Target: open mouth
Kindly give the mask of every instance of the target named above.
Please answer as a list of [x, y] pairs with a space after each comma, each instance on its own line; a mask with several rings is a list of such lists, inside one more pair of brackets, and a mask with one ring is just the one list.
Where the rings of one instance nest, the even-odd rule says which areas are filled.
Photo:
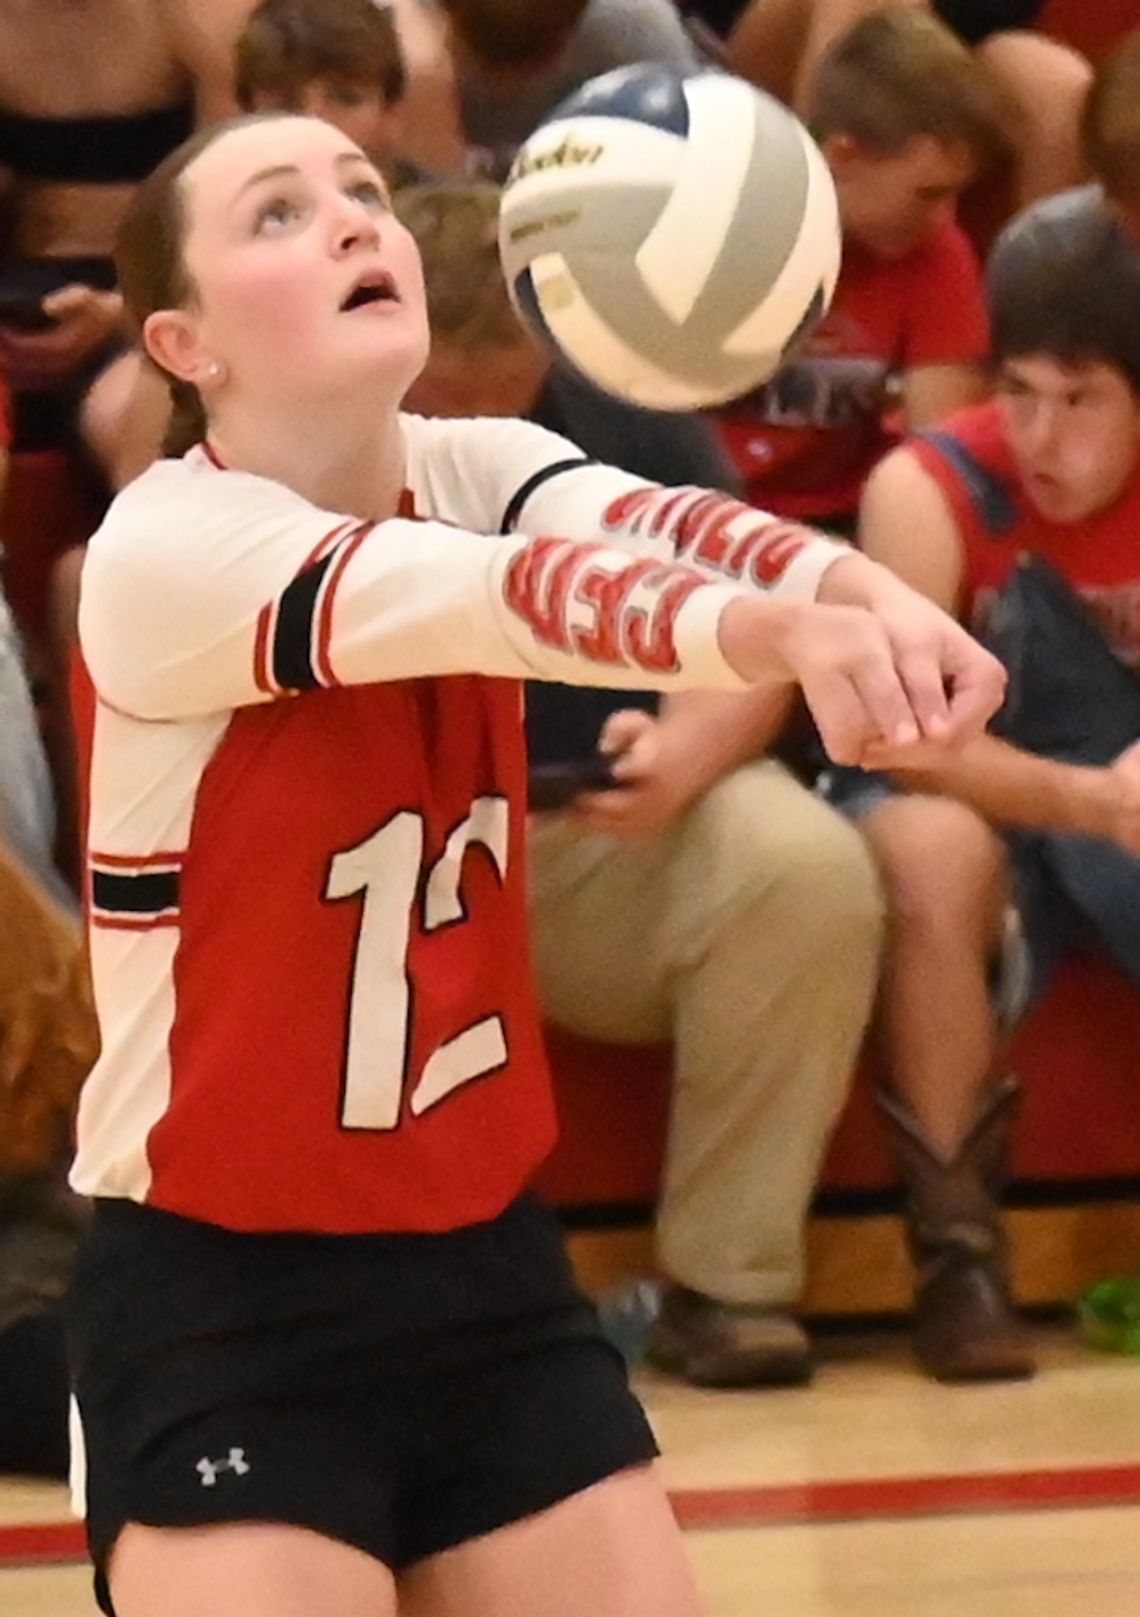
[[385, 271], [374, 271], [361, 277], [340, 306], [342, 312], [348, 312], [374, 304], [399, 302], [398, 295], [393, 278]]

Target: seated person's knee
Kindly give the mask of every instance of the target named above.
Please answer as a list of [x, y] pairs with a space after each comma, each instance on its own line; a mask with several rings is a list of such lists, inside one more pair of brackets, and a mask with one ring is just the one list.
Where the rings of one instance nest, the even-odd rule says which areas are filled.
[[732, 888], [740, 904], [755, 901], [767, 906], [778, 900], [782, 909], [821, 931], [865, 932], [876, 935], [881, 927], [884, 904], [875, 863], [855, 826], [793, 779], [778, 764], [767, 762], [757, 767], [740, 769], [724, 777], [690, 810], [687, 836], [699, 836], [705, 845], [707, 866], [731, 872]]
[[973, 929], [988, 930], [993, 911], [1005, 903], [1007, 880], [1006, 850], [999, 836], [972, 808], [946, 798], [912, 796], [883, 802], [868, 816], [863, 828], [877, 862], [893, 920], [898, 925], [934, 931], [952, 929], [966, 935]]

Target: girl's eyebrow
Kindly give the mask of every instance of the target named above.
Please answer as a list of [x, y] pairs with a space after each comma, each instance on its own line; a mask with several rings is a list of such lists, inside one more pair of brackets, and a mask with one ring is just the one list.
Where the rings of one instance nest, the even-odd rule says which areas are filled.
[[297, 175], [301, 172], [296, 165], [284, 164], [278, 164], [259, 171], [242, 184], [237, 194], [239, 197], [254, 186], [267, 180], [289, 176]]
[[[246, 180], [239, 189], [237, 196], [240, 197], [256, 185], [272, 179], [297, 176], [302, 172], [296, 164], [277, 164], [259, 171]], [[337, 154], [334, 160], [337, 165], [361, 163], [371, 167], [368, 159], [359, 151], [346, 151]]]

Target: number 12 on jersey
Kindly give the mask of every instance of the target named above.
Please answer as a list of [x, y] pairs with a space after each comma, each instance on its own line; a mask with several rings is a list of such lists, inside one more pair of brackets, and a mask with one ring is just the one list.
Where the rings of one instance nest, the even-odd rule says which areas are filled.
[[[414, 912], [424, 869], [424, 818], [418, 813], [402, 810], [361, 843], [332, 857], [324, 897], [332, 902], [363, 896], [351, 983], [341, 1122], [348, 1129], [389, 1130], [398, 1127], [411, 1046], [411, 991], [408, 956]], [[423, 889], [423, 929], [427, 934], [467, 920], [461, 888], [465, 854], [475, 844], [487, 850], [502, 881], [507, 870], [509, 811], [505, 797], [476, 798], [468, 815], [450, 834], [443, 852], [426, 873]], [[502, 1066], [508, 1057], [503, 1019], [496, 1014], [472, 1024], [437, 1046], [428, 1058], [410, 1099], [411, 1112], [417, 1117], [466, 1083]]]

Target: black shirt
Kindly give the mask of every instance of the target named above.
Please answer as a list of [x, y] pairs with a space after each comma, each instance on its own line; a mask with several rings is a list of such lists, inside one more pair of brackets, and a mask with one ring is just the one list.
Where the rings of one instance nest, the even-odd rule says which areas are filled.
[[[565, 436], [594, 459], [621, 467], [651, 482], [673, 485], [695, 484], [738, 492], [738, 480], [724, 454], [710, 422], [695, 414], [655, 412], [641, 409], [608, 396], [570, 372], [553, 371], [529, 416], [539, 424]], [[602, 690], [535, 681], [527, 684], [526, 725], [531, 762], [554, 762], [587, 757], [595, 753], [599, 734], [611, 712], [636, 707], [655, 712], [659, 701], [655, 693]]]

